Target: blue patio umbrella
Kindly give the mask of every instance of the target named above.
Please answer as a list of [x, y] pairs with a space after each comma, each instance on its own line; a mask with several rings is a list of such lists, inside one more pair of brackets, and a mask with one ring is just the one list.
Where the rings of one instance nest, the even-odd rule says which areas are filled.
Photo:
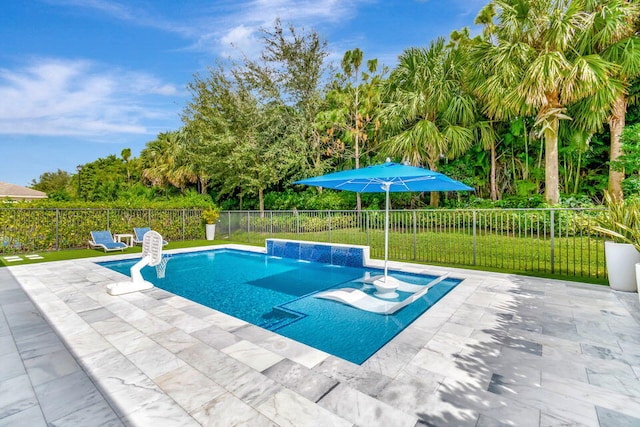
[[363, 193], [386, 192], [385, 215], [385, 244], [384, 279], [386, 283], [387, 277], [389, 214], [389, 192], [395, 192], [472, 191], [472, 188], [443, 174], [422, 168], [393, 163], [388, 158], [385, 163], [364, 168], [342, 171], [297, 181], [293, 183]]

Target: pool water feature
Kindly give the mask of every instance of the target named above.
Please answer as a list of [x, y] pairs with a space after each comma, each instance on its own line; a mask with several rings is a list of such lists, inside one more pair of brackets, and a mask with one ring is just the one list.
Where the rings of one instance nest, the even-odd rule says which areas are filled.
[[[167, 266], [164, 278], [157, 278], [155, 269], [146, 267], [142, 271], [144, 278], [160, 288], [352, 362], [361, 364], [458, 284], [460, 280], [448, 278], [430, 289], [425, 296], [392, 315], [387, 316], [364, 311], [333, 301], [312, 297], [317, 292], [346, 287], [359, 288], [370, 294], [376, 290], [358, 281], [368, 273], [373, 276], [381, 273], [378, 269], [336, 265], [270, 256], [265, 254], [226, 249], [216, 249], [173, 255]], [[392, 276], [411, 283], [427, 285], [434, 277], [430, 276], [391, 272]], [[137, 259], [101, 263], [99, 264], [127, 275]], [[407, 297], [409, 293], [399, 292], [398, 302]]]

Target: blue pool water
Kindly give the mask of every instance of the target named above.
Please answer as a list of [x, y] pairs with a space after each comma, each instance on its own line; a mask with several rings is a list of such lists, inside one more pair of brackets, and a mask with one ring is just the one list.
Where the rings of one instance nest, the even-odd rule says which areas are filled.
[[[362, 284], [352, 280], [364, 277], [366, 271], [373, 275], [382, 274], [378, 269], [346, 267], [271, 256], [243, 251], [222, 249], [173, 255], [167, 265], [165, 278], [158, 279], [154, 268], [146, 267], [142, 270], [143, 276], [155, 286], [339, 357], [358, 364], [363, 362], [458, 284], [460, 280], [446, 279], [429, 290], [425, 296], [390, 316], [367, 312], [333, 301], [312, 297], [315, 293], [329, 289], [346, 287], [363, 288]], [[414, 284], [428, 284], [434, 277], [391, 272], [394, 277]], [[137, 260], [101, 263], [101, 265], [128, 275], [131, 267]], [[402, 300], [410, 294], [400, 292], [397, 301]]]

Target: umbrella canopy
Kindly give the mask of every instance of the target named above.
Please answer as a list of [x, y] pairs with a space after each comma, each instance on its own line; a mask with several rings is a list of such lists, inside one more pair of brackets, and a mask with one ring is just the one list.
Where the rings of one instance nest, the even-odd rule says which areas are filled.
[[472, 191], [472, 188], [443, 174], [418, 167], [409, 166], [388, 162], [382, 164], [359, 169], [348, 170], [302, 180], [293, 183], [364, 193], [377, 192], [420, 192], [443, 191]]
[[384, 271], [384, 282], [387, 281], [389, 212], [389, 192], [421, 192], [444, 191], [472, 191], [472, 188], [443, 174], [422, 168], [393, 163], [387, 159], [385, 163], [364, 168], [342, 171], [298, 181], [293, 183], [364, 193], [379, 192], [386, 192], [385, 217], [385, 248]]

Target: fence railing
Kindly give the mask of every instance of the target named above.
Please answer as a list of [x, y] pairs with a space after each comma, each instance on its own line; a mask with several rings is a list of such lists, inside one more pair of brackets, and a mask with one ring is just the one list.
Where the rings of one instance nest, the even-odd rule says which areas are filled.
[[[461, 210], [390, 210], [389, 258], [395, 260], [474, 267], [508, 271], [596, 279], [606, 277], [603, 238], [591, 232], [590, 227], [595, 217], [604, 211], [596, 209], [465, 209]], [[199, 209], [154, 210], [150, 209], [80, 209], [0, 208], [0, 254], [64, 249], [86, 246], [90, 231], [104, 229], [117, 233], [131, 233], [134, 227], [147, 226], [157, 230], [169, 241], [203, 239], [204, 232]], [[384, 258], [384, 211], [358, 211], [223, 211], [216, 229], [216, 238], [262, 245], [265, 238], [272, 237], [335, 243], [346, 243], [370, 246], [372, 258]]]
[[[517, 272], [526, 272], [583, 278], [600, 279], [606, 277], [603, 238], [593, 233], [590, 228], [595, 217], [604, 211], [597, 209], [470, 209], [464, 210], [390, 210], [389, 258], [393, 260], [475, 267]], [[228, 211], [222, 213], [217, 229], [220, 237], [253, 244], [263, 244], [265, 238], [272, 237], [325, 242], [358, 244], [370, 246], [372, 258], [384, 258], [384, 211], [365, 211], [359, 213], [354, 211], [268, 211], [262, 214], [255, 211]]]

